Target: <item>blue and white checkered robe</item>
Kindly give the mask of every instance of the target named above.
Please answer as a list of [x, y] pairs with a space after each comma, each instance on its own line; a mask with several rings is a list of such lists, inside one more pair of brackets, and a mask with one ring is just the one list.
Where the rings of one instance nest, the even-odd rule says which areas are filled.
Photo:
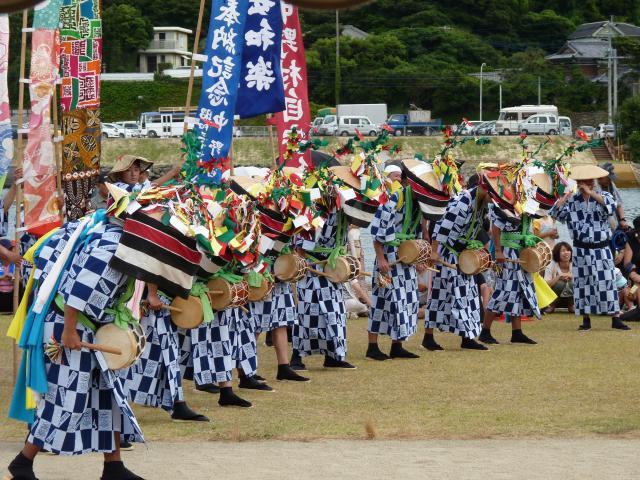
[[[176, 401], [184, 401], [184, 395], [182, 385], [182, 377], [179, 364], [180, 350], [177, 327], [172, 323], [170, 310], [156, 310], [148, 309], [141, 321], [141, 325], [146, 332], [147, 341], [144, 351], [139, 360], [131, 367], [123, 372], [123, 386], [128, 395], [129, 400], [137, 404], [153, 407], [160, 407], [169, 412], [173, 412], [173, 406]], [[166, 306], [171, 303], [170, 298], [160, 294], [160, 298]]]
[[[326, 278], [318, 276], [312, 273], [308, 273], [297, 283], [298, 295], [298, 324], [293, 326], [293, 349], [298, 351], [301, 356], [306, 356], [314, 354], [325, 354], [337, 360], [345, 360], [347, 351], [346, 328], [346, 311], [342, 285], [333, 283]], [[322, 229], [316, 232], [316, 238], [312, 240], [304, 240], [298, 236], [294, 241], [296, 246], [310, 252], [317, 246], [332, 248], [336, 247], [338, 220], [338, 212], [332, 212], [328, 217]], [[347, 230], [340, 242], [346, 245]]]
[[[468, 338], [474, 338], [478, 336], [481, 329], [480, 304], [478, 286], [474, 275], [464, 275], [461, 271], [441, 265], [437, 273], [433, 274], [430, 297], [426, 305], [427, 315], [425, 322], [425, 328], [437, 328], [444, 332], [448, 332]], [[458, 263], [457, 255], [444, 246], [453, 247], [458, 241], [463, 242], [468, 230], [471, 226], [476, 205], [477, 189], [473, 189], [461, 192], [448, 203], [445, 214], [435, 225], [432, 238], [440, 243], [438, 253], [443, 260], [454, 265]], [[482, 224], [482, 218], [478, 218], [474, 230], [470, 234], [470, 239], [475, 239]], [[482, 217], [482, 212], [477, 212], [478, 217]]]
[[[47, 394], [38, 402], [35, 422], [31, 426], [27, 441], [45, 450], [64, 455], [74, 455], [92, 452], [110, 452], [115, 451], [114, 432], [119, 432], [126, 441], [143, 442], [142, 433], [135, 417], [127, 402], [120, 380], [113, 371], [101, 368], [97, 358], [102, 354], [84, 349], [79, 351], [65, 349], [62, 364], [53, 363], [46, 357], [45, 364], [49, 388]], [[114, 318], [104, 310], [112, 306], [122, 293], [126, 277], [110, 268], [108, 264], [115, 252], [123, 229], [115, 224], [106, 224], [99, 227], [84, 247], [73, 256], [68, 270], [64, 273], [58, 292], [63, 297], [65, 304], [82, 312], [98, 326], [112, 322]], [[78, 225], [75, 221], [53, 236], [36, 261], [38, 278], [45, 278], [69, 237]], [[60, 341], [64, 326], [64, 316], [52, 307], [45, 321], [43, 340], [45, 344], [52, 336]], [[95, 344], [94, 333], [79, 323], [77, 329], [82, 341]]]
[[[415, 266], [399, 263], [393, 266], [387, 275], [391, 278], [392, 282], [388, 288], [383, 288], [378, 285], [378, 278], [379, 272], [376, 258], [372, 280], [372, 307], [369, 314], [368, 331], [372, 333], [390, 336], [393, 341], [404, 341], [416, 332], [419, 306], [417, 272]], [[394, 193], [386, 204], [379, 207], [371, 224], [370, 229], [373, 240], [383, 244], [396, 241], [396, 234], [401, 233], [406, 213], [406, 204], [398, 211], [399, 193]], [[398, 248], [388, 244], [383, 247], [385, 257], [390, 263], [398, 260]], [[421, 217], [421, 212], [416, 207], [412, 213], [412, 219]], [[415, 235], [420, 233], [420, 228], [418, 223], [418, 232], [406, 232]]]
[[251, 302], [248, 306], [254, 318], [256, 325], [255, 333], [267, 332], [282, 327], [291, 327], [297, 323], [297, 313], [290, 283], [276, 281], [270, 297], [260, 302]]
[[[615, 284], [615, 266], [612, 252], [608, 245], [602, 248], [592, 249], [579, 248], [573, 245], [572, 267], [574, 291], [574, 305], [576, 315], [601, 314], [607, 314], [614, 315], [619, 313], [618, 291]], [[608, 218], [615, 213], [617, 205], [613, 196], [606, 192], [600, 192], [606, 204], [602, 205], [591, 198], [585, 202], [580, 194], [573, 196], [561, 207], [554, 206], [549, 214], [567, 225], [573, 240], [591, 244], [610, 241], [612, 233]]]
[[204, 323], [198, 327], [190, 330], [178, 329], [180, 348], [180, 366], [183, 379], [193, 379], [197, 385], [205, 385], [213, 383], [228, 382], [232, 380], [232, 369], [234, 368], [228, 322], [224, 312], [214, 312], [214, 319], [209, 323]]
[[[501, 273], [496, 274], [495, 288], [487, 308], [490, 312], [507, 314], [515, 316], [535, 316], [539, 318], [540, 314], [532, 275], [524, 271], [519, 263], [511, 262], [506, 262], [501, 265]], [[522, 228], [520, 221], [504, 219], [495, 212], [496, 206], [491, 204], [489, 210], [491, 223], [497, 227], [503, 232], [513, 232], [520, 233]], [[519, 260], [519, 250], [503, 246], [502, 247], [505, 258], [515, 260]]]
[[239, 308], [228, 308], [223, 312], [226, 317], [229, 328], [229, 334], [231, 345], [231, 354], [233, 366], [243, 371], [246, 377], [251, 377], [255, 375], [257, 370], [257, 349], [255, 333], [255, 320], [251, 314], [248, 314]]

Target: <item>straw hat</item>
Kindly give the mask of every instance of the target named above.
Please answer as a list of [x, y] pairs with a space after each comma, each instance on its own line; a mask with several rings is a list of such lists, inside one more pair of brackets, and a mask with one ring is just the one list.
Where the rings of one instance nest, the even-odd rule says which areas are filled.
[[349, 166], [336, 166], [328, 168], [331, 172], [345, 183], [356, 190], [360, 191], [361, 187], [361, 183], [359, 179], [353, 174]]
[[516, 200], [516, 196], [515, 189], [512, 183], [507, 181], [505, 176], [499, 171], [486, 170], [479, 172], [481, 180], [480, 184], [487, 190], [492, 200], [500, 207], [504, 209], [512, 210]]
[[141, 172], [148, 170], [154, 163], [143, 157], [135, 155], [130, 155], [121, 155], [117, 160], [114, 166], [111, 170], [108, 175], [109, 179], [113, 181], [117, 181], [116, 174], [126, 171], [137, 161], [140, 163]]
[[442, 186], [437, 175], [433, 170], [430, 164], [416, 159], [404, 159], [402, 164], [408, 176], [411, 176], [415, 180], [419, 181], [435, 190], [442, 192]]
[[582, 180], [589, 180], [601, 178], [608, 176], [610, 172], [596, 165], [590, 164], [579, 164], [577, 165], [572, 165], [570, 174], [570, 178], [577, 181]]

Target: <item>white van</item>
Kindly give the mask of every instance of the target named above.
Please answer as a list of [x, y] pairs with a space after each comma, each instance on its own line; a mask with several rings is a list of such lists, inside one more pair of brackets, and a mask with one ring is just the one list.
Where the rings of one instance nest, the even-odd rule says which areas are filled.
[[324, 118], [323, 124], [318, 129], [320, 135], [331, 135], [350, 136], [355, 135], [357, 130], [364, 135], [375, 136], [378, 134], [379, 127], [372, 122], [368, 117], [362, 116], [340, 116], [340, 125], [337, 124], [337, 117], [334, 115], [329, 115]]
[[537, 114], [529, 117], [524, 121], [519, 124], [518, 131], [519, 133], [523, 133], [528, 135], [535, 134], [540, 134], [557, 135], [559, 131], [559, 126], [558, 117], [552, 114]]
[[559, 131], [560, 135], [567, 136], [572, 136], [573, 132], [571, 119], [568, 117], [563, 116], [559, 116]]
[[496, 133], [499, 135], [507, 135], [516, 134], [520, 123], [528, 119], [530, 116], [538, 114], [550, 114], [556, 117], [558, 116], [558, 110], [556, 106], [552, 105], [521, 105], [523, 106], [505, 108], [501, 109], [499, 117], [496, 123]]

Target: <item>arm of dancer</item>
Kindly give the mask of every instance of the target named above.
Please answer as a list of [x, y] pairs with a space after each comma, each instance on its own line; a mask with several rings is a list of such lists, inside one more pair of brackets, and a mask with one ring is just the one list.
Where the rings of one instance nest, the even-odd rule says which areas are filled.
[[383, 273], [388, 273], [390, 269], [389, 264], [387, 260], [384, 251], [384, 245], [376, 240], [374, 240], [373, 244], [376, 255], [377, 263], [378, 270]]
[[147, 297], [146, 299], [150, 308], [154, 310], [158, 310], [163, 308], [164, 304], [158, 295], [158, 288], [157, 284], [147, 283]]
[[82, 347], [82, 342], [77, 330], [78, 310], [65, 304], [64, 311], [64, 327], [61, 339], [61, 344], [65, 347], [74, 350], [80, 350]]

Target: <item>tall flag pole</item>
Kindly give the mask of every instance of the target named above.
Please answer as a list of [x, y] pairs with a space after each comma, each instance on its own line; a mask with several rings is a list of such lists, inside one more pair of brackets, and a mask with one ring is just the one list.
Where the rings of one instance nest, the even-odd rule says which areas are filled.
[[193, 88], [197, 61], [203, 57], [198, 54], [198, 52], [201, 35], [205, 4], [207, 0], [200, 0], [199, 12], [193, 46], [190, 72], [184, 116], [185, 120], [183, 131], [183, 135], [188, 132], [191, 118], [192, 98]]
[[9, 18], [6, 13], [0, 16], [0, 191], [4, 186], [8, 169], [13, 159], [13, 145], [11, 119], [11, 110], [9, 100], [7, 74], [8, 76], [9, 58]]
[[299, 141], [307, 138], [311, 122], [308, 95], [307, 70], [304, 45], [297, 7], [282, 2], [282, 13], [283, 26], [282, 35], [282, 70], [285, 94], [285, 107], [284, 111], [275, 115], [275, 120], [277, 127], [280, 159], [288, 166], [297, 167], [307, 165], [312, 165], [310, 149], [303, 154], [289, 154], [287, 148], [291, 136], [295, 134], [301, 137]]
[[63, 0], [61, 11], [61, 61], [62, 81], [60, 99], [62, 114], [63, 155], [62, 162], [62, 178], [68, 220], [73, 220], [83, 216], [90, 207], [90, 192], [97, 182], [100, 172], [101, 140], [100, 109], [100, 83], [102, 48], [101, 0]]

